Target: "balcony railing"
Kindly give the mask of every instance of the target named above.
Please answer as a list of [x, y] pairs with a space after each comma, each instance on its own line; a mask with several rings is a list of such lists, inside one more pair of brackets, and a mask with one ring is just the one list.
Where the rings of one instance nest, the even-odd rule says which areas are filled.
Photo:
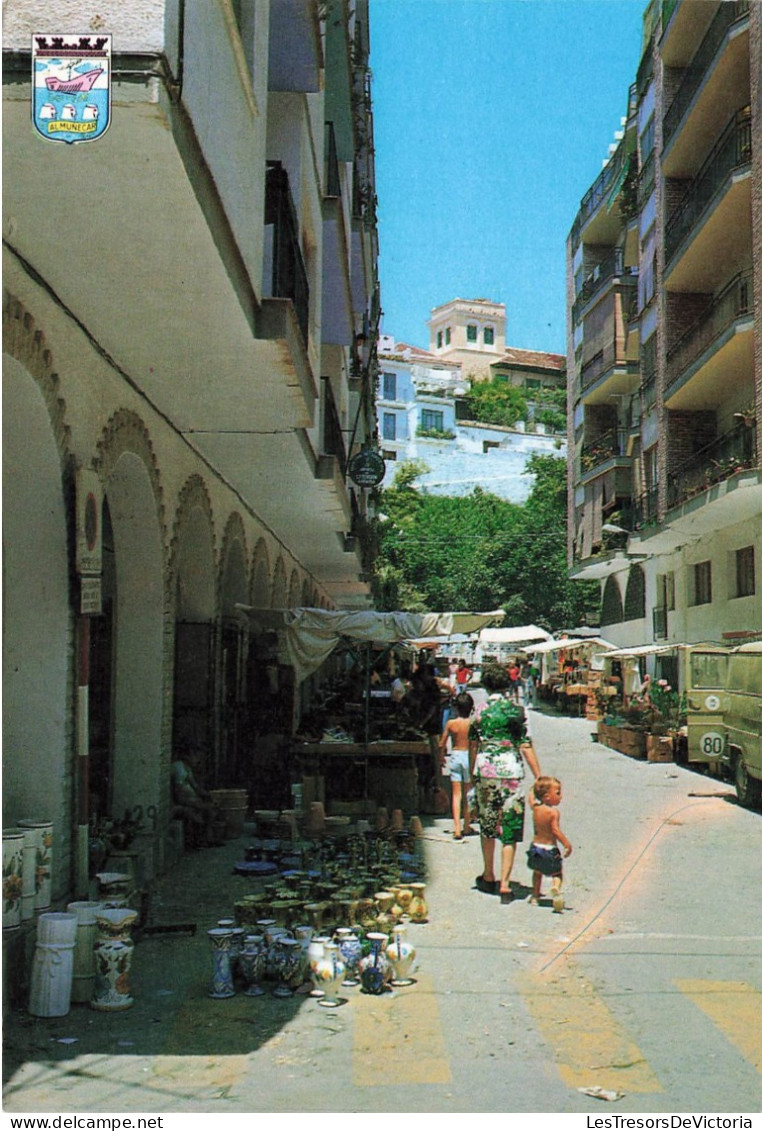
[[337, 197], [341, 195], [341, 189], [335, 133], [333, 122], [326, 122], [325, 141], [325, 195], [329, 197]]
[[638, 270], [636, 266], [628, 267], [624, 265], [624, 256], [621, 248], [614, 248], [594, 269], [586, 278], [573, 305], [572, 312], [572, 318], [576, 324], [581, 312], [588, 302], [613, 279], [619, 279], [622, 285], [633, 286], [637, 284]]
[[583, 393], [595, 384], [604, 375], [616, 369], [621, 370], [625, 369], [629, 372], [637, 372], [637, 363], [629, 361], [620, 355], [621, 351], [617, 351], [615, 342], [610, 342], [583, 365], [580, 374], [580, 388]]
[[667, 507], [674, 507], [733, 475], [737, 472], [755, 465], [756, 453], [756, 422], [749, 425], [742, 422], [707, 445], [689, 459], [671, 471], [668, 482]]
[[[574, 250], [578, 246], [582, 227], [606, 199], [622, 169], [625, 161], [631, 155], [627, 137], [623, 137], [615, 152], [580, 202], [580, 206], [571, 231], [571, 240]], [[629, 91], [629, 116], [636, 111], [638, 98], [636, 84], [632, 84]]]
[[580, 458], [581, 473], [584, 475], [612, 459], [624, 456], [625, 433], [623, 429], [613, 428], [598, 435], [588, 443], [583, 445]]
[[644, 493], [637, 497], [632, 505], [632, 530], [638, 530], [658, 522], [658, 483], [647, 489]]
[[665, 394], [669, 396], [673, 385], [677, 383], [688, 367], [697, 359], [742, 316], [754, 314], [753, 272], [746, 272], [737, 274], [667, 353]]
[[639, 207], [643, 207], [650, 197], [653, 191], [655, 182], [655, 156], [653, 150], [647, 158], [643, 165], [638, 178], [637, 197]]
[[271, 291], [272, 297], [291, 299], [306, 347], [308, 341], [309, 317], [309, 288], [298, 236], [299, 228], [297, 215], [290, 192], [288, 174], [279, 162], [268, 163], [266, 178], [265, 224], [273, 226], [273, 245]]
[[346, 449], [339, 416], [330, 382], [327, 378], [322, 381], [323, 399], [323, 450], [326, 455], [334, 456], [338, 461], [342, 474], [346, 476]]
[[701, 217], [725, 185], [732, 173], [750, 164], [752, 149], [751, 124], [750, 111], [746, 109], [734, 115], [703, 167], [692, 181], [667, 223], [665, 230], [665, 253], [668, 261], [672, 258], [686, 234], [695, 227]]
[[703, 40], [686, 70], [682, 81], [664, 117], [663, 130], [663, 147], [667, 146], [683, 118], [687, 109], [714, 59], [729, 29], [749, 12], [750, 0], [728, 0], [719, 5], [718, 11]]

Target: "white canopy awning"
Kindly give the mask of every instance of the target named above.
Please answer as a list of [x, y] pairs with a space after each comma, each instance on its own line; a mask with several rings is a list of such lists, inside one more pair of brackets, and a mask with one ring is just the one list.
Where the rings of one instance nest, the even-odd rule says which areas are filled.
[[479, 634], [479, 641], [481, 645], [490, 644], [501, 645], [530, 643], [536, 641], [546, 641], [552, 639], [551, 634], [545, 630], [535, 625], [526, 625], [503, 628], [483, 628]]
[[676, 644], [668, 645], [647, 645], [635, 646], [627, 648], [616, 648], [612, 651], [606, 651], [605, 656], [606, 660], [641, 656], [660, 653], [676, 650], [683, 646]]
[[591, 638], [581, 639], [567, 638], [559, 640], [550, 640], [526, 648], [527, 653], [538, 655], [547, 654], [564, 650], [571, 652], [586, 648], [597, 649], [605, 649], [608, 656], [617, 646], [600, 638]]
[[239, 604], [235, 608], [248, 614], [252, 621], [278, 631], [279, 647], [283, 660], [294, 668], [297, 680], [302, 681], [320, 667], [343, 638], [374, 644], [387, 644], [431, 637], [444, 637], [456, 633], [469, 634], [476, 633], [486, 626], [502, 620], [506, 614], [501, 609], [481, 613], [459, 612], [423, 613], [325, 610], [314, 608], [298, 608], [287, 610], [263, 610]]

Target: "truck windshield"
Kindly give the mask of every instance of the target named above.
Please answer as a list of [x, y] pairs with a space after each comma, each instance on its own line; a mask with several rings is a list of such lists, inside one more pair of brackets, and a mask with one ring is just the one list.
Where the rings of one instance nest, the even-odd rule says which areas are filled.
[[719, 689], [724, 687], [727, 668], [728, 656], [720, 653], [701, 653], [693, 652], [690, 658], [690, 681], [693, 688]]

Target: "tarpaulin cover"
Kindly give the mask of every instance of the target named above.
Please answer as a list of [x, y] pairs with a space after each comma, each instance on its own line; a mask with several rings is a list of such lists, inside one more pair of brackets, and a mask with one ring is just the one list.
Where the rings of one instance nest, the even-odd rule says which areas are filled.
[[343, 638], [371, 644], [385, 644], [438, 636], [448, 636], [454, 633], [472, 634], [491, 624], [499, 623], [506, 616], [503, 610], [480, 613], [459, 612], [425, 613], [358, 611], [335, 611], [312, 608], [297, 608], [289, 610], [262, 610], [239, 605], [253, 620], [278, 631], [280, 649], [283, 660], [294, 668], [297, 680], [302, 681], [322, 665]]

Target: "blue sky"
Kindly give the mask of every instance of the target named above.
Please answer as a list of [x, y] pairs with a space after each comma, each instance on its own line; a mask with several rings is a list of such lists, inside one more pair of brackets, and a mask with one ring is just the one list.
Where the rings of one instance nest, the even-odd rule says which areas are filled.
[[507, 346], [566, 353], [565, 242], [582, 197], [598, 174], [627, 106], [628, 91], [639, 65], [645, 0], [371, 0], [370, 23], [379, 224], [382, 331], [411, 344], [427, 347], [430, 309], [454, 298], [485, 298], [507, 304]]

